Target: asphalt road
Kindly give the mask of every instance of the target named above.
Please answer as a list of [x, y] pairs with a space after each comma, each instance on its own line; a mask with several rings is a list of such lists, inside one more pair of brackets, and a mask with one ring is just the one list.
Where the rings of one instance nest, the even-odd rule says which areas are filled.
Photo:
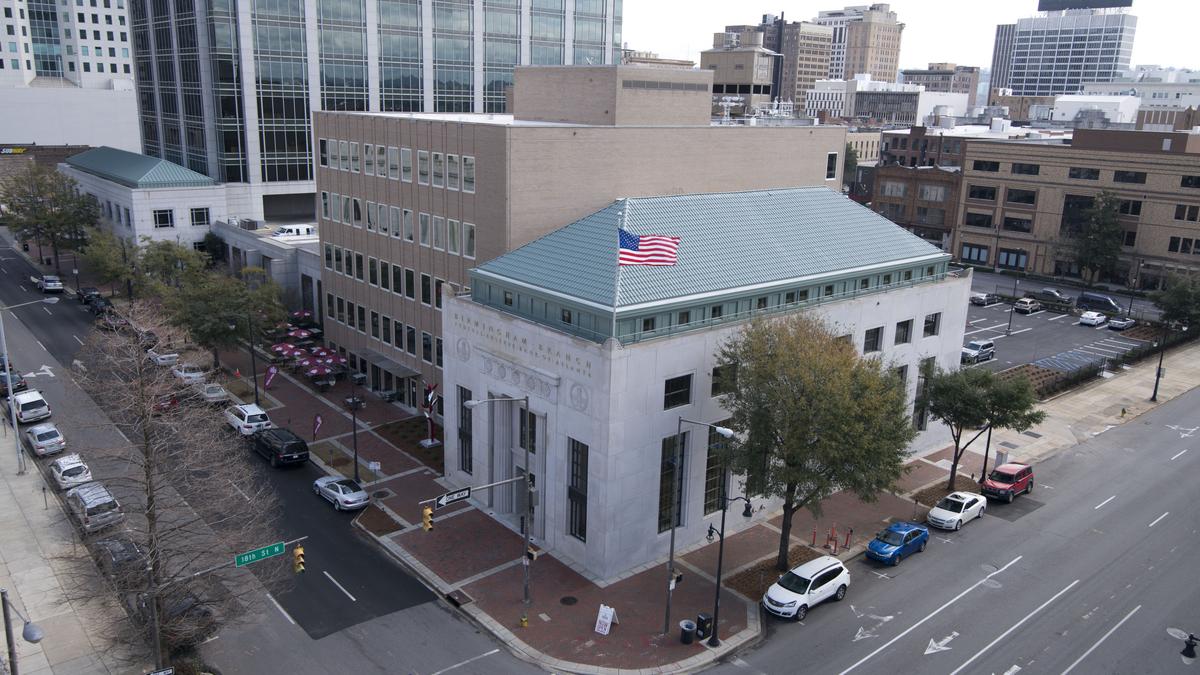
[[[973, 271], [972, 291], [1014, 295], [1014, 287], [1019, 295], [1047, 288], [1052, 288], [1061, 291], [1070, 297], [1077, 298], [1083, 289], [1079, 287], [1032, 279], [1021, 279], [1012, 275], [1005, 275], [977, 269]], [[1127, 309], [1132, 307], [1132, 316], [1141, 319], [1156, 319], [1159, 315], [1159, 311], [1150, 300], [1118, 292], [1098, 289], [1095, 292], [1110, 296], [1122, 307]]]
[[1200, 445], [1193, 420], [1200, 401], [1200, 391], [1191, 392], [1130, 423], [1112, 429], [1035, 466], [1036, 490], [1009, 505], [991, 502], [984, 517], [956, 532], [936, 532], [927, 550], [894, 568], [879, 566], [860, 557], [848, 563], [853, 582], [845, 600], [816, 608], [801, 625], [767, 618], [769, 637], [761, 646], [709, 671], [724, 674], [797, 672], [828, 673], [1079, 673], [1183, 673], [1178, 654], [1183, 644], [1167, 634], [1167, 627], [1200, 630], [1200, 594], [1195, 561], [1200, 551], [1200, 515], [1195, 508], [1194, 476], [1200, 469]]
[[[58, 296], [59, 302], [55, 304], [33, 304], [6, 312], [6, 319], [15, 315], [33, 332], [41, 346], [60, 363], [71, 363], [93, 325], [93, 315], [78, 303], [73, 293], [66, 292]], [[6, 307], [47, 298], [30, 281], [30, 277], [41, 273], [15, 251], [6, 239], [0, 239], [0, 304]], [[16, 359], [13, 363], [26, 371], [39, 368], [42, 364], [27, 360]]]
[[995, 341], [995, 358], [975, 366], [997, 371], [1075, 350], [1081, 358], [1113, 358], [1146, 343], [1128, 337], [1124, 332], [1111, 330], [1105, 325], [1098, 327], [1080, 325], [1077, 316], [1046, 311], [1024, 314], [1012, 312], [1009, 303], [998, 303], [985, 307], [970, 305], [964, 337], [964, 345], [972, 340], [987, 338]]

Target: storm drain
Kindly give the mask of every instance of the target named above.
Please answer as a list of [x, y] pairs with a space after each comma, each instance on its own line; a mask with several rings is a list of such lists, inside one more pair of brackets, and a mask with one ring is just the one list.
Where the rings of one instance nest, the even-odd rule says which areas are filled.
[[394, 496], [394, 492], [389, 489], [381, 489], [372, 493], [372, 498], [377, 499], [385, 499]]
[[564, 596], [560, 599], [560, 603], [565, 606], [571, 606], [576, 604], [579, 600], [574, 596]]

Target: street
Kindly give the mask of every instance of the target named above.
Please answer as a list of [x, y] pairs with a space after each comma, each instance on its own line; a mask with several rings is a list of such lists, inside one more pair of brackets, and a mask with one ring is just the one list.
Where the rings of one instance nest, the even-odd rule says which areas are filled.
[[[1077, 298], [1082, 291], [1081, 287], [1034, 279], [1023, 279], [1014, 275], [1000, 274], [990, 271], [977, 268], [973, 270], [972, 292], [984, 292], [1008, 295], [1020, 295], [1040, 290], [1044, 288], [1051, 288], [1061, 291], [1070, 297]], [[1123, 308], [1132, 308], [1131, 314], [1134, 318], [1152, 320], [1159, 316], [1159, 311], [1150, 299], [1138, 297], [1132, 297], [1125, 291], [1109, 291], [1097, 288], [1095, 292], [1110, 296]]]
[[729, 674], [793, 672], [801, 654], [806, 672], [837, 673], [945, 672], [952, 673], [1080, 672], [1143, 673], [1178, 672], [1181, 642], [1167, 635], [1168, 626], [1196, 632], [1200, 619], [1195, 608], [1200, 599], [1194, 561], [1200, 550], [1200, 524], [1191, 477], [1200, 469], [1200, 454], [1190, 422], [1200, 401], [1200, 392], [1193, 391], [1168, 403], [1132, 423], [1114, 428], [1035, 466], [1036, 490], [1010, 504], [989, 502], [986, 516], [956, 532], [934, 531], [928, 549], [894, 568], [877, 565], [860, 556], [848, 564], [853, 582], [844, 601], [816, 607], [802, 624], [768, 620], [769, 637], [761, 646], [710, 671]]

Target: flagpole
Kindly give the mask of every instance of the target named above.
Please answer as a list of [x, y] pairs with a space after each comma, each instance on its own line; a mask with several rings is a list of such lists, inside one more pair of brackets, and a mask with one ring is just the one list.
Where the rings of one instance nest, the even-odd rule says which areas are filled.
[[624, 230], [626, 211], [628, 203], [624, 198], [620, 200], [622, 202], [619, 220], [617, 259], [614, 272], [613, 303], [612, 304], [612, 326], [611, 331], [613, 339], [617, 339], [617, 319], [616, 314], [620, 272], [621, 268], [620, 259], [621, 240], [620, 235], [621, 231]]

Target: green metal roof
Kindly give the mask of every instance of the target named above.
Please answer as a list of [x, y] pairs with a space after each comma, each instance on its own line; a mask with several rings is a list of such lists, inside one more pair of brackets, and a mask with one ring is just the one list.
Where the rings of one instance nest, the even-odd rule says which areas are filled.
[[[940, 249], [838, 193], [821, 187], [620, 199], [601, 210], [477, 267], [476, 275], [515, 282], [588, 303], [616, 308], [772, 284], [925, 258], [932, 260], [949, 257]], [[618, 226], [638, 235], [679, 236], [681, 240], [676, 266], [618, 266]]]
[[77, 169], [132, 188], [172, 188], [203, 187], [215, 185], [215, 181], [209, 177], [166, 160], [103, 146], [71, 156], [66, 160], [67, 164]]

